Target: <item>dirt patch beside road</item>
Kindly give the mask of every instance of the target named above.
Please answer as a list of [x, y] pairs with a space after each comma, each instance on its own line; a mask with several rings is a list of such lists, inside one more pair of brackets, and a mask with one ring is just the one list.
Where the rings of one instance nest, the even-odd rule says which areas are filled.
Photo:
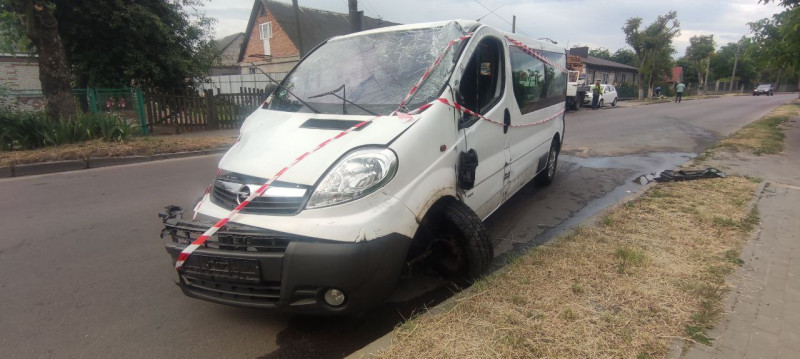
[[441, 314], [424, 314], [406, 323], [399, 329], [391, 346], [381, 354], [385, 357], [575, 357], [664, 356], [673, 338], [685, 338], [700, 342], [707, 341], [704, 331], [719, 315], [726, 274], [739, 265], [738, 252], [758, 220], [756, 212], [751, 211], [749, 205], [758, 184], [745, 178], [726, 178], [656, 185], [639, 198], [612, 211], [594, 226], [580, 228], [570, 235], [520, 256], [504, 270], [478, 282], [463, 296], [454, 300], [450, 307]]
[[0, 152], [0, 166], [6, 166], [54, 161], [73, 160], [79, 160], [89, 158], [98, 158], [136, 156], [145, 156], [157, 154], [230, 148], [236, 138], [231, 136], [194, 136], [190, 137], [174, 136], [139, 137], [123, 142], [106, 142], [99, 140], [88, 141], [83, 143], [54, 146], [34, 150], [16, 151], [6, 151]]

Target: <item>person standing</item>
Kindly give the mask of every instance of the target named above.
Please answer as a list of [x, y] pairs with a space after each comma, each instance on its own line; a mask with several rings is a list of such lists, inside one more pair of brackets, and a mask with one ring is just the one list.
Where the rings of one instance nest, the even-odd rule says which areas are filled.
[[600, 82], [598, 79], [592, 87], [592, 108], [597, 110], [599, 101], [600, 95], [604, 94], [603, 93], [603, 87]]
[[683, 91], [684, 93], [685, 86], [686, 85], [681, 82], [679, 82], [676, 86], [676, 96], [675, 101], [676, 103], [680, 103], [681, 102]]

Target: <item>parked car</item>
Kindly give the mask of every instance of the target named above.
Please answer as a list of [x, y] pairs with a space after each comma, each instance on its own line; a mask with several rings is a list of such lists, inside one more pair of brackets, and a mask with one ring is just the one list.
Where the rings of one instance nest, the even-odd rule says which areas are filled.
[[753, 91], [753, 96], [757, 96], [764, 95], [771, 96], [774, 94], [774, 90], [772, 85], [770, 84], [762, 84], [764, 85], [760, 85], [755, 89]]
[[177, 284], [187, 296], [224, 304], [320, 314], [338, 314], [363, 311], [382, 302], [393, 290], [402, 274], [421, 265], [452, 281], [469, 281], [483, 274], [493, 259], [493, 247], [482, 222], [530, 180], [546, 186], [553, 181], [563, 138], [566, 91], [566, 50], [550, 43], [503, 31], [472, 21], [452, 21], [389, 27], [331, 38], [311, 52], [292, 70], [262, 106], [243, 122], [238, 140], [221, 159], [216, 178], [195, 207], [195, 219], [183, 219], [180, 208], [170, 206], [163, 215], [165, 247], [178, 269]]
[[[616, 107], [618, 99], [618, 95], [616, 90], [613, 85], [605, 84], [601, 84], [603, 87], [603, 93], [598, 101], [598, 104], [601, 108], [605, 106], [605, 104], [609, 104], [614, 107]], [[588, 105], [591, 106], [593, 94], [592, 94], [591, 85], [589, 89], [584, 98], [584, 105]]]

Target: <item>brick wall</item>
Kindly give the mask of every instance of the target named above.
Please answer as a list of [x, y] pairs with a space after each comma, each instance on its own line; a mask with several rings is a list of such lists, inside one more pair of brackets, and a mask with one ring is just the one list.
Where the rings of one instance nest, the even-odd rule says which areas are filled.
[[270, 43], [271, 56], [275, 59], [287, 57], [295, 57], [299, 56], [299, 52], [294, 44], [277, 21], [275, 21], [271, 12], [267, 11], [266, 14], [258, 17], [253, 26], [245, 51], [243, 62], [263, 62], [263, 59], [255, 57], [250, 57], [251, 54], [264, 55], [264, 45], [260, 35], [260, 24], [271, 21], [272, 23], [272, 30], [273, 36], [269, 39]]
[[0, 55], [0, 84], [4, 84], [12, 90], [41, 90], [41, 84], [39, 78], [39, 71], [38, 64], [35, 59], [20, 57], [8, 56]]

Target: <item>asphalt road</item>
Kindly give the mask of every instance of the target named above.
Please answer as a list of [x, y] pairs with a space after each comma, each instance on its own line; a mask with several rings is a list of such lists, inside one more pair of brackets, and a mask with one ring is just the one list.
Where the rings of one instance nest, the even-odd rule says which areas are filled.
[[[415, 309], [441, 301], [450, 291], [445, 287], [407, 301], [410, 290], [375, 312], [348, 318], [314, 318], [216, 305], [184, 297], [174, 283], [175, 273], [158, 237], [161, 227], [155, 214], [167, 203], [189, 207], [213, 178], [218, 156], [208, 156], [0, 180], [0, 358], [190, 357], [342, 357], [383, 334]], [[527, 186], [486, 221], [500, 257], [530, 243], [537, 243], [623, 197], [637, 186], [630, 181], [635, 176], [681, 163], [721, 137], [731, 133], [797, 95], [778, 95], [771, 97], [732, 97], [593, 111], [587, 110], [568, 113], [565, 145], [556, 183], [546, 189]], [[411, 283], [419, 289], [436, 284]]]

